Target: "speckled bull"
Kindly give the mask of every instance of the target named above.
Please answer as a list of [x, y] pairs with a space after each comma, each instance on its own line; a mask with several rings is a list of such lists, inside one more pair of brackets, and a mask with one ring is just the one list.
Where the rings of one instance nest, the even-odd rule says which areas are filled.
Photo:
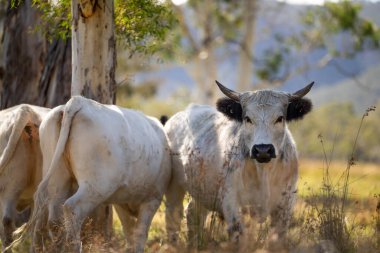
[[[174, 115], [165, 126], [172, 154], [173, 177], [167, 195], [166, 221], [169, 240], [173, 242], [177, 241], [183, 209], [182, 205], [185, 192], [189, 192], [192, 197], [188, 207], [187, 217], [188, 233], [190, 243], [194, 238], [195, 224], [203, 224], [208, 210], [215, 211], [225, 220], [229, 235], [231, 240], [237, 241], [244, 230], [241, 218], [243, 208], [249, 210], [251, 215], [260, 222], [265, 221], [269, 216], [274, 229], [279, 235], [283, 235], [287, 230], [296, 196], [296, 185], [298, 177], [298, 163], [295, 143], [287, 126], [287, 122], [300, 119], [312, 109], [311, 101], [303, 97], [310, 91], [313, 83], [298, 91], [293, 94], [270, 90], [262, 90], [239, 93], [231, 90], [217, 82], [219, 88], [228, 97], [220, 99], [217, 103], [217, 109], [204, 105], [191, 105], [185, 110]], [[200, 210], [195, 210], [196, 206], [200, 206]]]
[[[36, 193], [35, 208], [30, 221], [24, 228], [24, 234], [34, 230], [37, 239], [41, 220], [44, 216], [44, 209], [48, 211], [49, 228], [64, 226], [66, 237], [66, 252], [79, 252], [81, 248], [80, 232], [83, 221], [95, 207], [101, 204], [116, 204], [119, 216], [125, 229], [129, 249], [133, 252], [143, 252], [144, 246], [152, 219], [161, 201], [170, 179], [171, 173], [169, 148], [162, 124], [156, 119], [146, 116], [139, 112], [112, 105], [104, 105], [79, 96], [74, 96], [66, 105], [53, 108], [41, 124], [40, 131], [41, 146], [43, 157], [43, 170], [47, 172]], [[60, 232], [50, 229], [53, 236], [58, 237]], [[70, 196], [73, 185], [76, 190], [74, 194]], [[34, 244], [39, 245], [38, 241]]]

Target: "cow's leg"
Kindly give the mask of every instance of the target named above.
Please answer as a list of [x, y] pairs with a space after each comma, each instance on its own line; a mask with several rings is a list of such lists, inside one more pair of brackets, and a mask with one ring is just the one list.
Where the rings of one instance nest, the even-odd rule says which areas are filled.
[[234, 242], [238, 242], [243, 232], [243, 226], [241, 220], [241, 215], [238, 206], [239, 206], [236, 202], [236, 198], [231, 197], [229, 194], [226, 194], [222, 204], [223, 216], [227, 225], [227, 229], [229, 237], [230, 240]]
[[[5, 240], [4, 228], [2, 224], [0, 224], [0, 238], [2, 242], [3, 245]], [[0, 209], [0, 217], [2, 217], [2, 214]]]
[[[12, 235], [14, 230], [15, 230], [15, 221], [14, 217], [16, 212], [15, 202], [12, 198], [7, 200], [3, 200], [2, 207], [2, 221], [1, 219], [3, 229], [2, 238], [2, 246], [3, 250], [12, 243], [13, 239]], [[5, 252], [12, 252], [9, 250]]]
[[48, 223], [47, 218], [48, 220], [47, 208], [44, 208], [44, 210], [41, 210], [41, 214], [37, 219], [35, 226], [33, 230], [32, 241], [33, 252], [44, 252], [45, 248], [44, 247], [45, 242], [48, 237], [48, 230], [47, 225]]
[[[56, 252], [60, 249], [61, 250], [63, 250], [65, 241], [64, 238], [65, 231], [64, 226], [63, 213], [62, 206], [64, 202], [64, 200], [60, 200], [62, 201], [55, 201], [49, 205], [49, 212], [48, 217], [47, 226], [50, 236], [49, 241], [50, 239], [51, 245], [49, 245], [49, 249], [50, 248]], [[39, 231], [37, 236], [42, 239], [40, 243], [44, 244], [43, 238], [44, 236], [45, 230], [44, 232], [44, 227], [41, 223], [41, 230]]]
[[271, 219], [271, 226], [273, 230], [273, 232], [277, 234], [279, 238], [283, 238], [286, 234], [286, 232], [289, 226], [290, 220], [290, 212], [285, 208], [282, 206], [278, 206], [270, 213]]
[[1, 223], [0, 228], [0, 238], [2, 242], [3, 245], [5, 241], [5, 237], [3, 225]]
[[288, 191], [283, 196], [282, 202], [273, 209], [270, 214], [271, 218], [271, 227], [273, 228], [275, 233], [277, 233], [279, 238], [282, 239], [286, 236], [287, 231], [292, 217], [292, 214], [293, 204], [295, 200], [295, 193]]
[[292, 217], [292, 211], [295, 200], [295, 190], [290, 185], [287, 190], [281, 193], [281, 197], [277, 205], [273, 207], [270, 213], [271, 220], [270, 239], [268, 242], [268, 250], [273, 251], [279, 251], [279, 249], [283, 249], [288, 247], [288, 241], [286, 238], [287, 231]]
[[[69, 197], [71, 195], [72, 191], [71, 185], [72, 181], [67, 169], [63, 167], [62, 171], [59, 175], [55, 175], [49, 180], [53, 183], [48, 186], [49, 197], [50, 201], [48, 204], [48, 229], [50, 233], [51, 237], [51, 241], [52, 245], [50, 245], [51, 249], [55, 251], [63, 250], [65, 239], [64, 241], [65, 236], [63, 208], [62, 207], [65, 202]], [[42, 233], [45, 233], [43, 224], [42, 226]], [[39, 236], [45, 236], [43, 234]]]
[[137, 219], [132, 215], [128, 209], [127, 205], [114, 205], [114, 207], [117, 213], [122, 225], [123, 231], [126, 237], [128, 247], [132, 248], [134, 244], [134, 238], [133, 232], [135, 228]]
[[133, 249], [132, 248], [132, 252], [137, 253], [143, 253], [145, 244], [148, 234], [149, 229], [154, 215], [159, 207], [161, 202], [161, 199], [154, 199], [150, 201], [142, 204], [139, 208], [137, 222], [136, 227], [134, 233], [134, 239], [135, 245]]
[[66, 230], [66, 243], [69, 248], [68, 252], [81, 252], [82, 247], [80, 235], [81, 229], [82, 224], [85, 219], [96, 207], [107, 199], [109, 195], [105, 195], [97, 191], [92, 187], [88, 184], [80, 184], [79, 182], [79, 187], [77, 191], [73, 196], [66, 200], [63, 206], [64, 223]]
[[183, 202], [185, 191], [179, 186], [174, 183], [172, 183], [169, 187], [166, 194], [165, 193], [166, 199], [166, 203], [165, 201], [166, 207], [165, 215], [166, 227], [167, 235], [169, 243], [174, 244], [178, 243], [179, 234], [180, 230], [181, 222], [183, 215]]
[[28, 206], [20, 212], [16, 212], [15, 222], [15, 226], [18, 227], [22, 226], [24, 223], [28, 222], [28, 221], [30, 218], [32, 207], [30, 206]]
[[196, 245], [197, 247], [201, 246], [202, 242], [202, 239], [204, 235], [204, 225], [207, 215], [207, 210], [196, 201], [192, 198], [189, 203], [186, 209], [186, 216], [188, 232], [188, 240], [189, 246]]
[[33, 247], [35, 252], [42, 252], [46, 251], [53, 252], [58, 252], [63, 250], [64, 246], [64, 233], [65, 233], [63, 221], [63, 213], [62, 206], [65, 200], [67, 199], [69, 191], [61, 192], [53, 197], [49, 197], [50, 201], [47, 206], [43, 205], [39, 207], [39, 208], [35, 225], [33, 229], [32, 242]]

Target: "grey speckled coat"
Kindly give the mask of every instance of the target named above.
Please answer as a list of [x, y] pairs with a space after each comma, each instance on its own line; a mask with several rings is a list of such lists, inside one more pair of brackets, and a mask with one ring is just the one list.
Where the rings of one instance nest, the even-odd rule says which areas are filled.
[[[312, 84], [293, 94], [269, 90], [264, 90], [253, 92], [238, 93], [230, 90], [218, 83], [219, 88], [229, 97], [220, 100], [217, 104], [218, 110], [210, 106], [198, 105], [191, 105], [185, 110], [174, 115], [166, 124], [165, 130], [168, 135], [172, 158], [173, 175], [167, 196], [167, 209], [166, 218], [169, 241], [176, 242], [183, 210], [182, 203], [185, 191], [189, 192], [192, 198], [188, 208], [188, 218], [189, 240], [193, 240], [194, 232], [192, 225], [197, 223], [194, 218], [203, 221], [208, 210], [216, 211], [225, 219], [230, 238], [236, 241], [243, 232], [241, 220], [241, 211], [243, 207], [248, 209], [253, 217], [262, 223], [269, 215], [273, 225], [279, 234], [283, 234], [288, 226], [296, 196], [296, 185], [298, 177], [298, 164], [296, 147], [291, 134], [287, 127], [287, 121], [301, 118], [311, 110], [311, 101], [302, 97], [311, 89]], [[263, 145], [270, 147], [273, 152], [263, 160], [255, 154], [255, 150]], [[201, 206], [202, 211], [194, 210], [195, 206]]]

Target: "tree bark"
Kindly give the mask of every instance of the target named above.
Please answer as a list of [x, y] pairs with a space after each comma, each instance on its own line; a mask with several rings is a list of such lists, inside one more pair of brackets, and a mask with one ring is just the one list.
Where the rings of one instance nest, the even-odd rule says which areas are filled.
[[43, 68], [46, 55], [47, 44], [41, 33], [33, 31], [35, 25], [40, 23], [40, 15], [38, 11], [31, 6], [31, 0], [22, 1], [17, 8], [11, 8], [11, 0], [9, 0], [4, 24], [3, 39], [2, 37], [4, 50], [3, 59], [3, 64], [4, 74], [1, 86], [1, 109], [7, 108], [20, 103], [38, 104], [38, 100], [40, 95], [38, 87]]
[[[197, 86], [197, 91], [198, 93], [197, 98], [198, 102], [205, 104], [213, 104], [216, 100], [218, 96], [218, 92], [215, 85], [215, 81], [217, 77], [217, 70], [218, 64], [215, 55], [215, 48], [214, 33], [212, 24], [213, 14], [212, 12], [215, 7], [215, 2], [208, 0], [200, 3], [200, 6], [198, 14], [204, 24], [202, 38], [198, 47], [189, 30], [188, 31], [184, 30], [185, 33], [192, 42], [193, 49], [196, 53], [192, 70], [192, 76], [194, 79]], [[184, 23], [181, 28], [188, 28]], [[181, 17], [181, 22], [184, 22], [184, 17]], [[185, 14], [180, 11], [181, 16]]]
[[96, 100], [102, 103], [106, 103], [110, 104], [115, 102], [115, 90], [116, 86], [115, 77], [116, 55], [115, 47], [114, 26], [114, 9], [113, 0], [72, 0], [72, 13], [73, 17], [72, 30], [72, 80], [71, 95], [79, 95]]
[[245, 7], [243, 11], [244, 25], [243, 32], [244, 30], [244, 35], [243, 39], [241, 43], [240, 57], [239, 59], [238, 78], [237, 91], [246, 91], [250, 89], [252, 84], [253, 74], [254, 68], [253, 70], [252, 52], [254, 52], [253, 48], [255, 28], [256, 4], [256, 0], [244, 0], [244, 5]]
[[205, 7], [204, 5], [205, 15], [205, 22], [204, 33], [203, 46], [208, 56], [204, 59], [203, 63], [204, 69], [203, 67], [204, 83], [204, 88], [206, 92], [206, 104], [214, 104], [217, 99], [217, 91], [215, 81], [217, 78], [217, 70], [218, 66], [215, 55], [215, 41], [213, 27], [213, 23], [214, 16], [212, 12], [215, 7], [215, 3], [212, 1], [205, 1]]
[[40, 13], [32, 5], [30, 0], [26, 0], [21, 2], [19, 6], [11, 9], [9, 0], [6, 16], [4, 21], [3, 42], [3, 47], [4, 51], [1, 65], [0, 84], [0, 103], [1, 109], [7, 108], [22, 103], [27, 103], [51, 108], [67, 102], [70, 97], [71, 71], [71, 40], [55, 40], [49, 44], [46, 39], [41, 33], [34, 30], [35, 26], [40, 24]]
[[39, 97], [38, 104], [47, 107], [51, 108], [66, 103], [70, 98], [71, 74], [71, 41], [69, 37], [67, 40], [54, 40], [49, 46], [48, 51], [39, 85]]

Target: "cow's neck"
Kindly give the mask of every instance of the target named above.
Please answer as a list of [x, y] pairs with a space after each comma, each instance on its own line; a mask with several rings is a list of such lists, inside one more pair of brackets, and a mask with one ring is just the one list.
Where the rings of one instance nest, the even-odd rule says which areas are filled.
[[270, 184], [271, 178], [270, 177], [277, 163], [277, 159], [276, 159], [269, 163], [258, 164], [253, 160], [249, 158], [245, 158], [245, 163], [242, 169], [241, 177], [243, 183], [241, 190], [242, 190], [241, 195], [243, 203], [248, 206], [252, 208], [254, 213], [260, 218], [265, 218], [269, 213], [270, 188], [271, 182]]

